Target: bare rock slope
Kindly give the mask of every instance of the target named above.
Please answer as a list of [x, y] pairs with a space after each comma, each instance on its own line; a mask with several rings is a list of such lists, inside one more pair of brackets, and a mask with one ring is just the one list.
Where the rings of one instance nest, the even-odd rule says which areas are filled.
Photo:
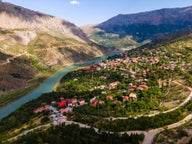
[[58, 36], [60, 37], [64, 35], [64, 36], [74, 38], [81, 41], [85, 41], [88, 42], [89, 40], [82, 30], [76, 26], [74, 24], [62, 19], [49, 15], [38, 12], [31, 10], [18, 6], [12, 4], [0, 2], [0, 26], [1, 28], [12, 29], [28, 29], [43, 32], [45, 32], [51, 35]]

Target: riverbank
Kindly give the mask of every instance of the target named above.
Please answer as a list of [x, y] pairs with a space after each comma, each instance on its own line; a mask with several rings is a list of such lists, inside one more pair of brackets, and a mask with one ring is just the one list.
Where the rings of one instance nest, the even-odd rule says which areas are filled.
[[23, 97], [23, 96], [28, 94], [34, 90], [39, 86], [47, 79], [52, 75], [61, 69], [63, 67], [57, 67], [53, 68], [48, 71], [39, 72], [34, 78], [28, 81], [28, 86], [24, 88], [16, 90], [8, 91], [10, 92], [2, 93], [0, 96], [0, 108], [22, 97]]
[[59, 81], [69, 72], [80, 66], [89, 65], [95, 63], [97, 63], [108, 58], [109, 57], [116, 55], [122, 52], [118, 51], [117, 52], [110, 54], [101, 58], [88, 61], [75, 64], [65, 67], [58, 71], [50, 77], [44, 81], [41, 85], [39, 85], [36, 89], [29, 93], [24, 96], [20, 97], [20, 98], [15, 100], [0, 108], [0, 120], [7, 116], [18, 108], [22, 105], [32, 100], [37, 98], [42, 95], [42, 94], [51, 92], [55, 87], [55, 86], [57, 83]]

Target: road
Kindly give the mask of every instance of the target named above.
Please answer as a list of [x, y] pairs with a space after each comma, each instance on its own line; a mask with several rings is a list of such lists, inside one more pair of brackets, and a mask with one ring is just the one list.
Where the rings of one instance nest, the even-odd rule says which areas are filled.
[[[147, 131], [141, 131], [137, 130], [131, 131], [127, 131], [119, 132], [119, 134], [129, 134], [127, 135], [136, 134], [143, 134], [145, 135], [144, 142], [143, 140], [142, 144], [152, 144], [154, 138], [156, 134], [157, 134], [166, 129], [172, 129], [180, 126], [191, 120], [192, 120], [192, 113], [191, 113], [182, 120], [176, 123], [165, 126], [158, 128]], [[27, 134], [36, 130], [41, 129], [46, 127], [50, 127], [53, 125], [49, 124], [45, 124], [47, 125], [42, 125], [29, 130], [24, 131], [23, 133], [11, 138], [7, 140], [7, 142], [16, 140], [19, 137]], [[63, 122], [67, 125], [76, 124], [80, 126], [78, 127], [85, 128], [92, 128], [98, 133], [99, 133], [99, 129], [92, 127], [86, 124], [78, 123], [80, 122], [69, 121], [65, 120], [67, 121]], [[113, 133], [115, 132], [106, 131], [105, 132], [109, 133]]]
[[[142, 144], [152, 144], [154, 138], [156, 134], [160, 133], [162, 131], [166, 128], [166, 129], [170, 129], [178, 127], [184, 124], [192, 119], [192, 113], [191, 113], [182, 120], [176, 123], [169, 125], [147, 131], [137, 131], [139, 130], [132, 131], [128, 131], [120, 132], [118, 133], [123, 134], [125, 133], [129, 135], [134, 134], [142, 134], [142, 132], [145, 136], [145, 138]], [[181, 83], [177, 81], [172, 81], [176, 84], [184, 86], [189, 90], [191, 91], [191, 92], [185, 101], [178, 106], [174, 108], [167, 111], [162, 112], [164, 113], [167, 113], [175, 110], [179, 108], [184, 105], [192, 99], [192, 88], [184, 85]], [[42, 125], [32, 129], [24, 131], [23, 133], [16, 136], [6, 141], [11, 141], [15, 140], [19, 137], [23, 135], [25, 135], [38, 129], [40, 129], [45, 127], [49, 127], [52, 125], [50, 124], [45, 124], [47, 125]], [[67, 119], [64, 123], [67, 125], [75, 124], [79, 125], [82, 128], [92, 128], [89, 125], [76, 122], [72, 121], [67, 121]], [[127, 119], [127, 117], [123, 117], [119, 118], [112, 118], [112, 120], [117, 119]], [[146, 115], [150, 117], [158, 114], [160, 113], [154, 113], [156, 114]], [[99, 133], [99, 130], [96, 128], [92, 127], [94, 130]], [[106, 131], [108, 133], [112, 133], [114, 132]]]
[[13, 60], [17, 58], [27, 54], [27, 52], [24, 52], [24, 53], [16, 55], [17, 56], [10, 57], [6, 59], [6, 62], [2, 63], [0, 63], [0, 66], [8, 64]]

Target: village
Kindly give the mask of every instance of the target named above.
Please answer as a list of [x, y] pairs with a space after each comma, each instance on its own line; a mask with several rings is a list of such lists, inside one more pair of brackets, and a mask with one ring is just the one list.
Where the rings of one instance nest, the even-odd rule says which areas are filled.
[[[172, 79], [172, 75], [167, 76], [165, 72], [168, 71], [172, 72], [178, 69], [184, 71], [188, 65], [183, 61], [174, 60], [174, 58], [171, 58], [155, 50], [146, 55], [146, 54], [135, 56], [129, 56], [128, 52], [122, 53], [114, 58], [103, 61], [73, 72], [70, 76], [71, 83], [67, 83], [65, 86], [65, 81], [63, 81], [64, 85], [62, 85], [56, 90], [61, 91], [68, 92], [71, 94], [75, 89], [77, 93], [82, 91], [82, 87], [86, 90], [89, 95], [86, 98], [85, 95], [72, 95], [68, 98], [60, 97], [58, 102], [52, 101], [50, 105], [46, 103], [42, 103], [41, 107], [34, 110], [36, 114], [40, 113], [44, 111], [49, 111], [49, 117], [53, 124], [59, 124], [64, 122], [67, 118], [66, 114], [74, 112], [74, 107], [77, 111], [77, 109], [81, 109], [82, 106], [90, 107], [94, 107], [97, 109], [98, 105], [105, 110], [105, 106], [110, 105], [112, 111], [114, 111], [114, 107], [121, 105], [125, 105], [123, 106], [128, 108], [125, 111], [129, 109], [129, 107], [131, 111], [134, 108], [130, 108], [131, 103], [136, 103], [144, 100], [145, 98], [144, 94], [146, 93], [146, 96], [152, 100], [147, 105], [143, 107], [149, 106], [148, 110], [152, 107], [156, 107], [155, 110], [159, 106], [163, 98], [162, 96], [163, 94], [162, 90], [167, 88], [171, 83]], [[150, 98], [151, 92], [153, 96], [156, 91], [156, 106], [152, 98]], [[113, 78], [111, 72], [117, 72], [119, 79], [117, 77]], [[180, 57], [184, 56], [178, 52], [174, 54], [176, 57]], [[83, 79], [81, 79], [81, 74], [82, 76]], [[88, 79], [88, 83], [86, 82]], [[142, 105], [144, 104], [142, 101]]]

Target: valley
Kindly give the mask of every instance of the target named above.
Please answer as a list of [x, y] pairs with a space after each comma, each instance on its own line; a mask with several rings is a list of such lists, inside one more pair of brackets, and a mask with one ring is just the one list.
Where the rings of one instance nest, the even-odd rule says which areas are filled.
[[[151, 46], [144, 47], [112, 56], [107, 59], [91, 65], [87, 66], [82, 65], [82, 68], [73, 71], [64, 76], [60, 84], [53, 93], [45, 94], [37, 99], [32, 101], [18, 109], [17, 111], [1, 121], [1, 131], [5, 131], [7, 133], [1, 133], [1, 139], [7, 139], [36, 127], [50, 123], [57, 125], [63, 123], [79, 124], [84, 124], [98, 129], [98, 131], [105, 132], [109, 131], [114, 132], [120, 132], [129, 131], [128, 134], [137, 132], [134, 130], [140, 130], [145, 136], [144, 142], [149, 137], [155, 136], [156, 133], [152, 135], [153, 130], [158, 132], [163, 131], [166, 127], [175, 128], [174, 124], [181, 120], [178, 125], [179, 126], [185, 122], [190, 121], [191, 105], [191, 82], [189, 78], [190, 76], [191, 64], [191, 57], [189, 52], [191, 49], [191, 34], [178, 37], [179, 41], [174, 39], [170, 40], [169, 43], [163, 41], [157, 45], [152, 44]], [[26, 116], [17, 121], [18, 117], [21, 113]], [[5, 123], [9, 123], [9, 125], [3, 126]], [[36, 133], [36, 130], [30, 133]], [[152, 54], [154, 58], [150, 58]], [[182, 57], [182, 59], [178, 59], [178, 57]], [[16, 132], [15, 130], [19, 128]]]
[[[7, 3], [1, 2], [0, 5], [1, 12], [0, 13], [0, 19], [4, 19], [0, 23], [0, 55], [1, 53], [0, 62], [0, 73], [1, 77], [0, 86], [0, 107], [28, 93], [33, 90], [40, 85], [43, 81], [62, 68], [68, 66], [72, 64], [89, 60], [97, 57], [101, 57], [113, 51], [104, 47], [91, 42], [89, 40], [82, 30], [77, 27], [73, 24], [65, 20], [60, 19], [49, 15], [34, 11], [18, 6]], [[30, 15], [31, 19], [28, 18]]]
[[[23, 143], [52, 144], [96, 143], [107, 144], [125, 143], [138, 144], [165, 144], [179, 143], [190, 144], [192, 140], [191, 134], [192, 110], [192, 20], [192, 6], [177, 8], [167, 8], [130, 14], [120, 14], [100, 23], [78, 27], [70, 21], [12, 4], [0, 1], [0, 144], [19, 144]], [[85, 6], [77, 0], [72, 0], [70, 3], [71, 9]]]

